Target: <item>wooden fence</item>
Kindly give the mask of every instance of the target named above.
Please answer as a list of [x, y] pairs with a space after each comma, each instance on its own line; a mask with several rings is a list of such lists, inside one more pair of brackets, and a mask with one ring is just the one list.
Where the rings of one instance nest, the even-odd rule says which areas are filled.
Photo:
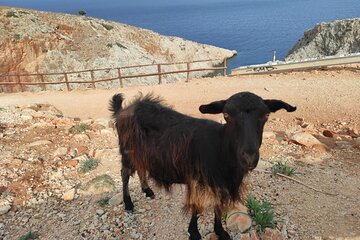
[[[158, 84], [162, 84], [163, 80], [163, 75], [186, 73], [186, 83], [190, 80], [190, 72], [209, 71], [223, 71], [224, 76], [226, 76], [227, 64], [225, 58], [223, 61], [223, 66], [218, 67], [190, 68], [194, 63], [212, 62], [216, 61], [221, 62], [220, 60], [203, 60], [188, 62], [167, 63], [130, 66], [111, 68], [96, 69], [88, 70], [57, 73], [44, 73], [22, 74], [8, 74], [0, 75], [0, 86], [6, 86], [12, 88], [11, 92], [15, 92], [13, 87], [17, 85], [21, 92], [26, 91], [25, 86], [30, 85], [37, 85], [41, 87], [41, 90], [47, 90], [47, 85], [52, 85], [65, 84], [68, 91], [72, 90], [70, 84], [90, 84], [93, 89], [96, 89], [96, 83], [114, 81], [119, 81], [119, 85], [122, 89], [124, 86], [124, 80], [132, 78], [140, 78], [154, 76], [158, 76]], [[157, 70], [156, 72], [131, 75], [124, 75], [123, 72], [125, 69], [150, 67], [155, 66]], [[108, 73], [115, 70], [115, 77], [113, 77], [102, 79], [97, 79], [95, 72], [104, 71]], [[172, 71], [162, 71], [162, 66], [169, 66], [172, 65], [185, 65], [187, 69]], [[69, 76], [73, 74], [79, 75], [85, 73], [89, 74], [90, 78], [91, 79], [78, 81], [71, 80]], [[57, 76], [63, 79], [60, 81], [46, 81], [45, 78], [49, 76]], [[36, 78], [36, 81], [28, 80], [32, 78]]]

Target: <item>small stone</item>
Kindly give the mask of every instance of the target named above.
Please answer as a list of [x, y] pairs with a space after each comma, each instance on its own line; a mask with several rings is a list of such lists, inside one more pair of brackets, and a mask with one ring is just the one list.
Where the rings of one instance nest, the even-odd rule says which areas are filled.
[[117, 193], [117, 194], [110, 198], [108, 202], [109, 204], [109, 205], [113, 206], [120, 205], [123, 201], [123, 197], [122, 193]]
[[5, 206], [1, 206], [0, 209], [0, 215], [3, 215], [7, 213], [11, 208], [11, 206], [9, 205], [3, 205]]
[[333, 138], [335, 135], [335, 133], [329, 130], [325, 130], [324, 129], [323, 134], [325, 137]]
[[132, 239], [137, 239], [141, 236], [139, 234], [135, 233], [131, 233], [130, 235]]
[[78, 134], [74, 135], [73, 139], [77, 142], [85, 142], [90, 140], [89, 136], [87, 134], [81, 133], [83, 134]]
[[67, 154], [68, 152], [68, 148], [66, 147], [61, 147], [56, 150], [55, 151], [53, 154], [54, 157], [59, 156], [63, 156]]
[[298, 133], [290, 137], [291, 141], [297, 144], [302, 145], [309, 147], [311, 147], [315, 145], [321, 145], [322, 143], [316, 138], [312, 135], [308, 133], [304, 132], [300, 132], [302, 133]]
[[69, 190], [64, 193], [63, 198], [65, 201], [72, 201], [74, 199], [76, 191], [75, 188], [73, 188]]
[[79, 160], [73, 159], [69, 160], [68, 160], [61, 165], [61, 167], [73, 167], [77, 166], [79, 162], [77, 161]]
[[284, 238], [278, 230], [269, 228], [265, 228], [264, 232], [262, 236], [262, 239], [265, 240], [283, 240]]
[[312, 148], [322, 153], [324, 153], [328, 151], [326, 146], [323, 144], [316, 144], [312, 146]]
[[100, 216], [102, 216], [105, 212], [105, 211], [101, 209], [97, 209], [99, 210], [96, 210], [96, 214]]
[[48, 145], [52, 144], [52, 142], [47, 140], [39, 140], [34, 142], [33, 142], [29, 144], [28, 143], [28, 147], [31, 147], [43, 145]]
[[274, 132], [270, 131], [267, 131], [263, 132], [263, 139], [270, 140], [276, 140], [276, 134]]

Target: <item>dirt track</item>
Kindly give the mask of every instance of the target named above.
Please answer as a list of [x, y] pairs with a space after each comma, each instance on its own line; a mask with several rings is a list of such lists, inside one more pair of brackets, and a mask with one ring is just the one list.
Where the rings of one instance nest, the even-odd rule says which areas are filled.
[[[342, 131], [353, 129], [358, 132], [360, 124], [360, 72], [337, 69], [332, 71], [318, 71], [299, 73], [280, 74], [271, 76], [251, 76], [194, 80], [189, 83], [182, 83], [154, 86], [123, 88], [119, 91], [125, 94], [126, 99], [130, 99], [140, 91], [144, 93], [153, 92], [161, 96], [177, 110], [197, 117], [210, 117], [218, 121], [223, 116], [202, 116], [197, 109], [200, 104], [226, 98], [238, 91], [251, 91], [265, 98], [281, 99], [298, 107], [297, 111], [291, 114], [281, 111], [272, 115], [265, 128], [275, 132], [279, 137], [284, 135], [284, 132], [298, 125], [300, 121], [310, 125], [304, 129], [310, 132], [328, 147], [328, 151], [324, 152], [305, 148], [283, 140], [275, 142], [265, 140], [261, 149], [262, 159], [266, 162], [272, 162], [279, 159], [288, 161], [290, 165], [295, 166], [299, 174], [296, 178], [326, 192], [336, 193], [336, 197], [318, 193], [308, 188], [293, 182], [266, 174], [253, 172], [250, 176], [250, 193], [260, 199], [267, 200], [275, 204], [279, 217], [289, 222], [289, 239], [357, 239], [360, 235], [360, 187], [360, 149], [352, 138], [345, 135], [340, 139], [325, 138], [321, 134], [323, 129]], [[22, 105], [33, 103], [49, 103], [57, 107], [66, 115], [83, 119], [109, 117], [108, 101], [117, 90], [90, 90], [86, 91], [0, 94], [0, 107], [13, 104]], [[158, 199], [149, 201], [142, 198], [137, 181], [133, 181], [132, 188], [134, 192], [135, 206], [139, 208], [147, 206], [151, 209], [146, 215], [154, 224], [145, 230], [137, 226], [142, 224], [141, 214], [131, 217], [131, 227], [136, 229], [146, 239], [156, 235], [155, 239], [186, 239], [187, 216], [180, 215], [184, 192], [180, 189], [171, 195], [171, 199], [156, 189]], [[79, 227], [66, 221], [60, 232], [53, 228], [57, 224], [62, 224], [63, 220], [50, 221], [39, 219], [33, 220], [33, 225], [37, 228], [45, 239], [52, 239], [56, 237], [60, 239], [79, 239], [88, 226], [81, 223]], [[89, 204], [93, 199], [81, 199], [74, 202], [51, 206], [46, 206], [66, 213], [68, 218], [73, 215], [91, 223], [97, 207]], [[112, 161], [104, 161], [102, 167], [95, 170], [94, 175], [106, 170], [119, 182], [119, 164], [114, 164], [113, 160], [118, 158], [116, 149], [110, 153]], [[114, 135], [106, 142], [95, 138], [91, 144], [109, 148], [116, 148], [116, 139]], [[109, 214], [122, 220], [130, 218], [120, 208], [106, 209]], [[15, 222], [11, 226], [6, 225], [15, 235], [27, 228], [16, 229]], [[205, 229], [209, 229], [212, 218], [199, 223]], [[131, 234], [124, 232], [123, 238], [128, 239]], [[19, 208], [17, 214], [28, 210]], [[102, 236], [100, 231], [94, 238]], [[25, 134], [18, 139], [27, 138]], [[18, 145], [25, 144], [16, 140]]]

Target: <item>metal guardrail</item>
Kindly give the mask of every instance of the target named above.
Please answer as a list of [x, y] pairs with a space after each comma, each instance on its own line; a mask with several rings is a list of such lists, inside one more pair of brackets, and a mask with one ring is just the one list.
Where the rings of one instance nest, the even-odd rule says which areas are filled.
[[360, 63], [360, 54], [356, 54], [347, 56], [339, 57], [326, 57], [322, 59], [311, 59], [306, 61], [298, 62], [271, 62], [267, 64], [263, 64], [246, 66], [237, 68], [231, 70], [230, 76], [242, 75], [255, 74], [267, 74], [283, 72], [289, 71], [310, 69], [311, 68], [339, 65], [347, 64]]
[[[35, 73], [27, 74], [29, 73], [19, 74], [6, 74], [0, 75], [0, 86], [19, 86], [21, 92], [25, 91], [25, 86], [30, 85], [37, 85], [41, 86], [42, 90], [46, 90], [46, 86], [49, 85], [65, 84], [68, 91], [72, 90], [70, 84], [91, 84], [92, 88], [96, 90], [96, 83], [103, 82], [118, 80], [121, 88], [125, 87], [124, 86], [124, 79], [147, 77], [154, 76], [158, 76], [158, 84], [162, 84], [162, 76], [165, 75], [183, 73], [187, 73], [186, 78], [187, 83], [190, 79], [190, 72], [209, 71], [223, 71], [224, 76], [226, 76], [227, 64], [226, 58], [223, 60], [215, 59], [201, 60], [189, 62], [164, 63], [139, 65], [110, 68], [95, 69], [87, 70], [63, 72], [47, 73]], [[157, 69], [157, 71], [152, 73], [147, 73], [132, 75], [124, 75], [121, 71], [125, 69], [150, 67], [154, 65]], [[197, 68], [191, 69], [191, 64], [205, 62], [213, 62], [216, 61], [222, 61], [224, 66], [220, 67]], [[79, 74], [82, 73], [90, 73], [91, 79], [82, 81], [78, 81], [70, 80], [69, 77], [72, 74]], [[96, 79], [95, 72], [103, 71], [107, 73], [111, 71], [115, 71], [116, 77], [107, 78], [103, 79]], [[180, 65], [182, 64], [186, 64], [186, 70], [168, 71], [162, 71], [162, 66], [176, 65]], [[62, 81], [45, 81], [45, 76], [58, 76], [64, 79]], [[29, 79], [31, 77], [35, 77], [41, 80], [39, 81], [21, 81], [25, 78]], [[5, 77], [8, 81], [2, 81]], [[15, 79], [15, 81], [9, 81], [9, 79]]]

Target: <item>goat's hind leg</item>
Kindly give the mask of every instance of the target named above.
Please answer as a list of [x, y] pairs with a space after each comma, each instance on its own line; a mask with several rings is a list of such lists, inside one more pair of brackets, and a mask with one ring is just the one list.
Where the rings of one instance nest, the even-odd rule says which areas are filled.
[[146, 197], [151, 197], [149, 198], [154, 199], [155, 197], [155, 195], [151, 188], [149, 186], [147, 180], [146, 171], [142, 172], [139, 172], [138, 170], [139, 180], [140, 178], [141, 188], [144, 193], [145, 193]]
[[215, 215], [214, 230], [216, 234], [219, 238], [219, 240], [231, 240], [231, 238], [229, 234], [225, 231], [222, 225], [221, 219], [222, 213], [222, 209], [219, 207], [215, 207]]
[[122, 156], [122, 165], [121, 174], [123, 186], [123, 199], [125, 206], [125, 210], [128, 211], [133, 211], [134, 207], [134, 206], [131, 199], [128, 184], [129, 186], [129, 180], [130, 176], [134, 173], [134, 170], [132, 169], [128, 153], [123, 147], [120, 147], [120, 151]]
[[190, 240], [199, 240], [201, 239], [201, 235], [198, 229], [198, 218], [199, 218], [198, 214], [193, 212], [192, 215], [188, 229], [188, 233], [190, 234], [189, 239]]

